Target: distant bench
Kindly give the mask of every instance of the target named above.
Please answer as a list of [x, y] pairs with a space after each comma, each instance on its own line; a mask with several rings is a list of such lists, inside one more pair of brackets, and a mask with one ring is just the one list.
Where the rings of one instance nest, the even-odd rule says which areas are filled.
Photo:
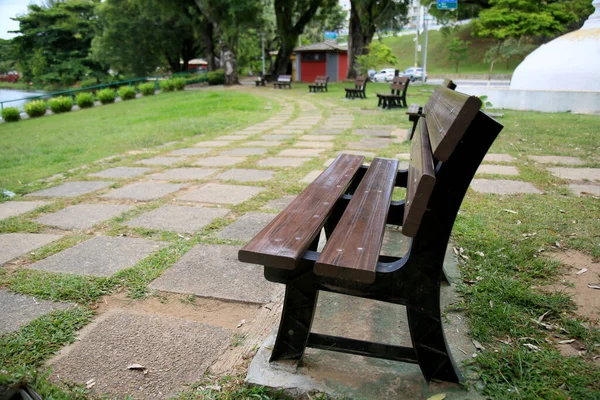
[[277, 78], [277, 82], [273, 82], [273, 87], [276, 88], [281, 88], [279, 89], [286, 87], [286, 86], [291, 89], [291, 75], [281, 75]]
[[[480, 110], [481, 99], [438, 86], [418, 119], [408, 170], [398, 170], [398, 160], [375, 158], [368, 167], [363, 165], [364, 156], [342, 154], [287, 207], [245, 246], [240, 250], [238, 256], [240, 261], [263, 265], [266, 280], [286, 284], [284, 305], [276, 341], [272, 351], [271, 360], [291, 359], [300, 360], [307, 347], [418, 364], [426, 380], [459, 382], [462, 378], [454, 362], [444, 336], [440, 308], [440, 284], [445, 253], [456, 216], [472, 179], [480, 163], [502, 128], [500, 124]], [[321, 290], [377, 300], [406, 306], [412, 347], [383, 344], [310, 332], [318, 296]], [[403, 234], [411, 239], [407, 254], [382, 255], [381, 250], [386, 224], [401, 226]], [[391, 201], [394, 187], [406, 187], [406, 201]], [[317, 251], [322, 229], [327, 241], [321, 252]], [[348, 325], [355, 324], [354, 319], [348, 319]]]
[[329, 77], [327, 76], [317, 76], [313, 85], [309, 85], [309, 92], [327, 92], [328, 90], [328, 86], [327, 88]]
[[355, 79], [353, 88], [345, 88], [346, 95], [344, 96], [347, 98], [361, 98], [366, 99], [366, 95], [365, 91], [368, 80], [365, 76], [360, 76]]
[[408, 77], [402, 77], [396, 76], [390, 85], [391, 93], [377, 93], [378, 101], [378, 107], [390, 109], [396, 107], [407, 107], [406, 100], [406, 94], [410, 81]]

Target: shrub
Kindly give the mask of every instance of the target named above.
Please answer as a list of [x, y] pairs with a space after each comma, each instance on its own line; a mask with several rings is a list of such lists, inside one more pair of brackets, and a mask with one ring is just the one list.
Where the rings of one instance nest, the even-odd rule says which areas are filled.
[[95, 78], [89, 78], [91, 79], [86, 79], [82, 81], [81, 80], [80, 87], [83, 88], [91, 86], [95, 86], [98, 85], [98, 80]]
[[84, 92], [80, 92], [82, 93], [77, 94], [75, 99], [76, 103], [81, 109], [93, 107], [94, 105], [94, 97], [92, 93]]
[[136, 95], [136, 92], [134, 88], [130, 86], [124, 86], [120, 88], [119, 87], [118, 93], [119, 97], [123, 100], [128, 100], [135, 99]]
[[155, 83], [153, 82], [147, 82], [149, 83], [145, 83], [138, 86], [139, 91], [144, 95], [142, 96], [147, 96], [154, 95], [155, 89]]
[[53, 113], [61, 113], [71, 111], [73, 104], [73, 102], [71, 98], [67, 96], [59, 96], [61, 97], [56, 97], [49, 100], [48, 104], [50, 108]]
[[45, 101], [41, 100], [35, 100], [28, 103], [26, 103], [24, 107], [25, 111], [29, 117], [33, 118], [38, 117], [45, 115], [47, 108], [47, 104]]
[[173, 85], [174, 83], [175, 90], [179, 91], [184, 90], [185, 86], [187, 82], [185, 78], [174, 78], [173, 80], [172, 78]]
[[114, 102], [116, 97], [116, 93], [113, 89], [107, 88], [102, 90], [101, 90], [96, 93], [98, 100], [103, 104], [115, 103]]
[[224, 84], [225, 82], [225, 77], [224, 70], [220, 69], [207, 73], [207, 80], [210, 86], [211, 85], [215, 85]]
[[161, 80], [159, 83], [161, 91], [164, 92], [169, 92], [174, 90], [175, 88], [175, 86], [172, 80]]
[[20, 120], [20, 112], [18, 108], [14, 107], [8, 107], [3, 109], [1, 115], [3, 120], [7, 122], [15, 122]]

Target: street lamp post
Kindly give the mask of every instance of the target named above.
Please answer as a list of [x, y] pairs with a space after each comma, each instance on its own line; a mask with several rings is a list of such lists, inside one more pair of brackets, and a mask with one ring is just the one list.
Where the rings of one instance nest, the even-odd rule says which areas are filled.
[[261, 33], [261, 40], [262, 54], [261, 59], [262, 57], [262, 74], [264, 77], [265, 73], [265, 60], [264, 41], [264, 33]]

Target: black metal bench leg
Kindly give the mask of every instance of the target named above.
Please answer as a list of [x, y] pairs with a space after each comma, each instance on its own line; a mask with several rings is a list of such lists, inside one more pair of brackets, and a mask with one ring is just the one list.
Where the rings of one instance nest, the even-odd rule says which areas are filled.
[[270, 361], [285, 359], [293, 359], [297, 360], [301, 358], [305, 350], [310, 331], [318, 297], [318, 278], [313, 274], [312, 267], [308, 271], [296, 278], [286, 284], [285, 299], [279, 328], [274, 348], [273, 349]]
[[407, 305], [407, 311], [409, 327], [413, 346], [417, 356], [417, 361], [426, 380], [439, 380], [458, 383], [462, 381], [462, 377], [460, 372], [454, 362], [444, 335], [439, 306], [439, 296], [434, 296], [438, 298], [437, 307], [430, 303], [429, 307], [419, 307], [418, 309]]

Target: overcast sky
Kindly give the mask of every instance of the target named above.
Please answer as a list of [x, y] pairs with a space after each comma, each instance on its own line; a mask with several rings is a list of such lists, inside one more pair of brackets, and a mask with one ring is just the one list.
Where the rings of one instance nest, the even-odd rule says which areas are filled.
[[31, 3], [41, 3], [41, 0], [0, 0], [0, 38], [7, 39], [14, 37], [14, 34], [8, 34], [8, 31], [18, 30], [19, 26], [17, 22], [9, 18], [14, 17], [19, 14], [24, 14], [27, 10], [27, 5]]

